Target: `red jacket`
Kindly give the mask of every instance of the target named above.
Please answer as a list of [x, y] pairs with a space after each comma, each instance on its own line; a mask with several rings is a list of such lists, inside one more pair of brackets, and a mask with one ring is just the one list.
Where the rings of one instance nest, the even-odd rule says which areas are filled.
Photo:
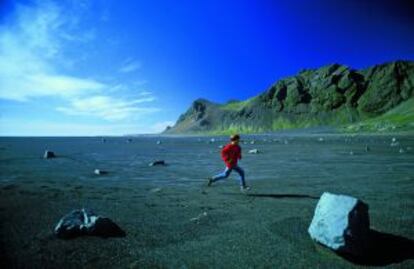
[[221, 155], [227, 167], [230, 168], [235, 167], [237, 164], [238, 160], [242, 158], [241, 153], [241, 148], [239, 145], [227, 144], [222, 150]]

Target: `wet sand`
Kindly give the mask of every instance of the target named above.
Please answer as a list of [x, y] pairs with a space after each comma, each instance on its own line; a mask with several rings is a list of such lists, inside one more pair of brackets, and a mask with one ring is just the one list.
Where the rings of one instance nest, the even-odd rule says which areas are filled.
[[[313, 134], [293, 136], [246, 136], [241, 165], [246, 171], [248, 184], [254, 188], [248, 195], [240, 193], [236, 172], [228, 179], [206, 188], [205, 178], [223, 169], [218, 146], [225, 143], [225, 138], [218, 137], [214, 143], [209, 143], [210, 137], [165, 137], [133, 138], [129, 144], [126, 138], [107, 138], [104, 144], [100, 138], [0, 138], [0, 200], [2, 268], [248, 268], [353, 268], [365, 265], [378, 265], [393, 268], [413, 268], [414, 262], [408, 255], [396, 255], [390, 248], [407, 247], [414, 237], [414, 135], [395, 136], [400, 146], [390, 147], [392, 136], [352, 136]], [[358, 264], [339, 256], [327, 249], [312, 242], [307, 232], [318, 198], [325, 191], [352, 195], [365, 201], [370, 206], [371, 227], [376, 231], [390, 235], [377, 258], [370, 258]], [[110, 218], [126, 231], [126, 238], [103, 238], [87, 236], [69, 240], [56, 239], [53, 235], [53, 228], [61, 217], [73, 209], [83, 207], [92, 208], [96, 213]], [[164, 167], [149, 167], [148, 162], [163, 158], [169, 165]], [[59, 158], [46, 160], [41, 158], [45, 149], [53, 150]], [[109, 171], [107, 175], [93, 175], [95, 168]], [[260, 154], [248, 154], [248, 149], [259, 148]]]

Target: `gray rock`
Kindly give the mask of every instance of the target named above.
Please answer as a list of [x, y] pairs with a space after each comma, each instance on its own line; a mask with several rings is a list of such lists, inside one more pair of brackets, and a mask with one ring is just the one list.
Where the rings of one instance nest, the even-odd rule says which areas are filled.
[[165, 166], [166, 164], [164, 160], [157, 160], [152, 162], [148, 165], [151, 166]]
[[54, 153], [54, 152], [47, 150], [44, 152], [44, 157], [43, 155], [44, 159], [46, 159], [55, 158], [56, 156]]
[[258, 154], [260, 151], [257, 149], [252, 149], [247, 152], [250, 154]]
[[93, 211], [84, 208], [79, 210], [74, 210], [60, 219], [54, 230], [55, 235], [60, 238], [67, 239], [76, 237], [84, 235], [89, 235], [105, 237], [116, 237], [125, 236], [126, 234], [121, 228], [110, 219], [96, 215]]
[[157, 145], [161, 145], [162, 143], [159, 139], [156, 143]]
[[102, 175], [109, 174], [107, 173], [109, 172], [98, 169], [95, 169], [94, 172], [94, 174], [98, 175]]
[[314, 215], [308, 231], [312, 239], [323, 245], [335, 251], [350, 254], [354, 256], [362, 256], [367, 249], [368, 245], [370, 226], [369, 220], [368, 207], [365, 203], [353, 197], [344, 195], [338, 195], [325, 192], [321, 197], [316, 207]]

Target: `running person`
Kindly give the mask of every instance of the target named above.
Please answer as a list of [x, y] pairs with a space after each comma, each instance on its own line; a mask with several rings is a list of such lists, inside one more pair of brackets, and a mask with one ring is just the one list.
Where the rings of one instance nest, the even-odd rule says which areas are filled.
[[225, 170], [221, 173], [211, 178], [208, 178], [208, 186], [211, 186], [215, 182], [219, 180], [227, 178], [231, 173], [234, 169], [240, 176], [240, 189], [242, 192], [250, 190], [250, 187], [247, 186], [245, 182], [245, 174], [243, 169], [238, 165], [238, 160], [242, 159], [241, 151], [241, 147], [239, 146], [240, 138], [241, 137], [237, 134], [230, 136], [230, 143], [223, 148], [221, 152], [221, 156], [226, 166]]

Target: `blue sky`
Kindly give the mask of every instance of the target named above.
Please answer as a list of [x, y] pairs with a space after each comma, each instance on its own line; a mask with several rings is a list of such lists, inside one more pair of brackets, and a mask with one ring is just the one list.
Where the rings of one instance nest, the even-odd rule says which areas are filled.
[[0, 0], [0, 135], [115, 135], [158, 132], [175, 122], [179, 115], [186, 110], [194, 99], [201, 97], [217, 102], [225, 102], [231, 99], [245, 99], [258, 94], [278, 79], [295, 74], [303, 68], [314, 68], [336, 62], [359, 68], [398, 59], [414, 60], [414, 5], [407, 1], [354, 0], [342, 1], [303, 0], [277, 1], [120, 1], [101, 0], [22, 1]]

